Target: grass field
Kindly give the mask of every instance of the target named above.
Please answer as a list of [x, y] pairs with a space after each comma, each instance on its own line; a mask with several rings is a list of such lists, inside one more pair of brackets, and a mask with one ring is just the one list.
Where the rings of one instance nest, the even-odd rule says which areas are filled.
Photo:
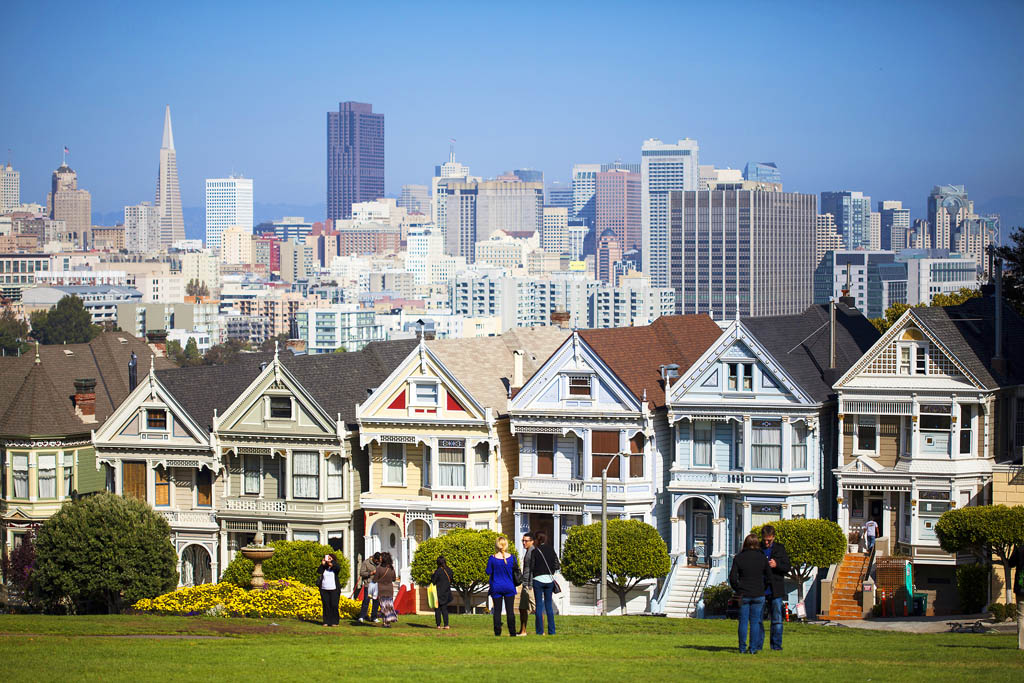
[[783, 652], [765, 651], [753, 657], [737, 653], [736, 622], [635, 617], [558, 617], [556, 637], [494, 638], [489, 616], [452, 616], [452, 631], [435, 631], [432, 616], [405, 617], [391, 630], [345, 623], [334, 628], [289, 621], [150, 616], [53, 617], [0, 615], [0, 681], [107, 680], [328, 680], [360, 678], [366, 680], [546, 680], [557, 681], [682, 680], [695, 679], [765, 681], [786, 680], [843, 681], [944, 680], [1024, 681], [1024, 654], [1016, 649], [1016, 635], [889, 633], [807, 625], [787, 625]]

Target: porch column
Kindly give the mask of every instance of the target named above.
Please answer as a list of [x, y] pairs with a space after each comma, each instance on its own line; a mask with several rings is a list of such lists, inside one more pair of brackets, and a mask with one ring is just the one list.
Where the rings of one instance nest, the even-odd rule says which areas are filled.
[[846, 464], [844, 458], [845, 458], [844, 451], [844, 416], [841, 412], [837, 417], [838, 419], [837, 426], [838, 424], [837, 441], [837, 459], [838, 467], [841, 468]]
[[792, 456], [791, 451], [793, 422], [789, 416], [783, 416], [780, 423], [781, 427], [781, 458], [780, 462], [781, 472], [785, 474], [792, 473]]
[[891, 536], [893, 510], [897, 509], [894, 500], [899, 494], [895, 492], [889, 492], [883, 492], [883, 516], [882, 529], [879, 530], [878, 536]]
[[920, 452], [920, 434], [919, 427], [920, 405], [918, 399], [917, 394], [912, 394], [911, 430], [911, 443], [910, 454], [911, 458], [917, 457]]
[[[439, 450], [437, 446], [438, 440], [435, 436], [430, 439], [431, 458], [430, 462], [431, 472], [431, 489], [433, 490], [437, 488], [439, 483]], [[381, 445], [382, 450], [385, 448]]]
[[918, 511], [920, 504], [918, 497], [919, 493], [916, 484], [912, 480], [911, 485], [911, 491], [910, 495], [911, 501], [911, 507], [909, 537], [908, 541], [911, 545], [915, 545], [919, 542], [918, 533]]
[[561, 514], [556, 510], [553, 514], [552, 547], [556, 549], [556, 552], [561, 553]]
[[671, 530], [670, 534], [671, 544], [670, 550], [671, 554], [678, 554], [680, 551], [680, 547], [678, 529], [679, 518], [674, 516], [670, 518]]
[[520, 554], [526, 552], [522, 545], [522, 534], [527, 532], [523, 528], [523, 515], [517, 508], [514, 512], [514, 528], [516, 531], [515, 539], [512, 539]]
[[751, 504], [745, 500], [742, 504], [742, 520], [743, 524], [742, 529], [742, 533], [744, 537], [747, 535], [752, 527], [752, 521]]
[[[629, 460], [628, 455], [624, 457], [619, 457], [619, 481], [625, 483], [627, 480], [629, 472]], [[628, 454], [630, 451], [628, 442], [625, 430], [619, 430], [619, 454]]]
[[752, 427], [750, 415], [743, 415], [743, 466], [742, 470], [745, 472], [749, 471], [751, 462], [751, 449]]
[[[322, 449], [318, 451], [318, 459], [317, 463], [318, 473], [318, 501], [325, 501], [327, 498], [327, 462], [324, 451]], [[321, 528], [321, 534], [325, 536], [326, 530]]]
[[791, 519], [791, 507], [788, 502], [781, 503], [781, 518], [786, 520]]
[[950, 411], [951, 421], [950, 442], [949, 446], [950, 450], [949, 454], [951, 459], [956, 459], [959, 455], [960, 432], [961, 426], [959, 422], [960, 414], [959, 406], [956, 395], [952, 393], [951, 398], [951, 404]]
[[591, 430], [588, 428], [582, 430], [581, 438], [583, 446], [582, 461], [583, 459], [583, 477], [584, 481], [592, 479], [595, 474], [592, 470], [591, 447]]
[[291, 478], [292, 480], [292, 453], [291, 449], [285, 449], [285, 461], [280, 468], [280, 471], [284, 480], [284, 499], [291, 499], [292, 495]]
[[837, 483], [837, 521], [845, 536], [849, 531], [849, 523], [848, 518], [849, 502], [846, 497], [840, 478]]
[[[220, 558], [220, 564], [222, 567], [226, 567], [230, 561], [228, 543], [228, 533], [222, 520], [219, 535], [219, 543], [218, 554]], [[220, 577], [215, 573], [214, 578], [219, 579]]]

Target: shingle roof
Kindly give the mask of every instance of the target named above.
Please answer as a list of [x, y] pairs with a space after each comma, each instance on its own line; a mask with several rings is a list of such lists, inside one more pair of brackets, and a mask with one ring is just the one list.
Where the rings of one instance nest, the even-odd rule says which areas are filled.
[[858, 310], [836, 303], [836, 371], [829, 374], [830, 338], [828, 305], [812, 305], [797, 315], [742, 318], [742, 322], [800, 386], [816, 401], [825, 401], [833, 392], [832, 383], [861, 358], [880, 336], [876, 329]]
[[638, 400], [646, 393], [648, 401], [656, 408], [665, 405], [664, 386], [659, 365], [678, 364], [681, 375], [722, 335], [722, 330], [707, 314], [662, 316], [648, 326], [586, 330], [578, 333], [610, 367], [635, 395]]

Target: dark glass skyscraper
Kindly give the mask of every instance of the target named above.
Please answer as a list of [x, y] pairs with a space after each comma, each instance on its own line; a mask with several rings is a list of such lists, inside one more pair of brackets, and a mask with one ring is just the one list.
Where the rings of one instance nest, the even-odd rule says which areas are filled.
[[340, 103], [338, 112], [327, 112], [327, 219], [349, 219], [351, 215], [353, 202], [371, 201], [384, 196], [384, 114], [373, 112], [371, 104], [348, 101]]

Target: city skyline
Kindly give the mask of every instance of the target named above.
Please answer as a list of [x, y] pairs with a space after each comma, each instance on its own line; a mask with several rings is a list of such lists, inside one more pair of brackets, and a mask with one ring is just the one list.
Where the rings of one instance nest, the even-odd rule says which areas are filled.
[[[257, 203], [323, 206], [326, 187], [324, 112], [345, 100], [368, 102], [387, 115], [386, 195], [397, 196], [403, 184], [428, 184], [432, 167], [447, 156], [448, 138], [457, 138], [456, 157], [485, 178], [524, 166], [544, 171], [547, 182], [567, 180], [573, 165], [617, 159], [637, 163], [644, 138], [698, 140], [702, 162], [740, 169], [749, 161], [776, 161], [791, 192], [855, 190], [878, 200], [902, 200], [916, 218], [924, 217], [928, 192], [935, 184], [966, 184], [981, 211], [1002, 210], [1004, 229], [1021, 221], [1010, 208], [1024, 204], [1012, 170], [1024, 136], [1012, 120], [1024, 97], [1011, 83], [1020, 81], [1023, 48], [1009, 38], [1024, 10], [1008, 3], [980, 3], [957, 11], [962, 34], [979, 36], [971, 50], [914, 40], [948, 25], [942, 12], [917, 12], [922, 6], [874, 7], [841, 34], [821, 30], [844, 16], [833, 8], [817, 8], [812, 19], [796, 8], [754, 21], [749, 5], [715, 11], [736, 20], [729, 36], [709, 30], [693, 37], [693, 50], [744, 45], [768, 37], [777, 48], [768, 71], [752, 69], [748, 50], [724, 50], [694, 68], [682, 51], [664, 42], [682, 8], [655, 5], [611, 22], [610, 8], [600, 7], [581, 24], [583, 38], [567, 38], [556, 48], [547, 43], [571, 9], [563, 8], [524, 40], [524, 52], [464, 69], [472, 87], [434, 80], [432, 62], [417, 57], [437, 35], [458, 35], [466, 50], [487, 56], [503, 45], [467, 29], [494, 18], [435, 17], [411, 6], [393, 16], [397, 49], [371, 63], [359, 30], [373, 18], [357, 10], [345, 19], [356, 44], [343, 58], [310, 40], [303, 55], [269, 58], [256, 48], [264, 37], [297, 37], [337, 15], [323, 8], [299, 8], [280, 15], [261, 8], [238, 20], [240, 30], [218, 41], [203, 41], [227, 9], [206, 8], [190, 45], [173, 52], [147, 53], [142, 47], [180, 30], [201, 11], [194, 7], [165, 24], [113, 42], [111, 51], [97, 53], [89, 48], [118, 25], [102, 7], [86, 16], [74, 5], [45, 15], [27, 4], [14, 6], [11, 19], [26, 27], [6, 47], [17, 54], [29, 35], [59, 35], [60, 46], [80, 56], [78, 71], [95, 74], [104, 96], [60, 73], [57, 52], [33, 49], [38, 58], [13, 74], [12, 96], [0, 105], [0, 127], [14, 167], [21, 172], [22, 201], [43, 202], [48, 180], [66, 144], [81, 186], [92, 193], [97, 212], [110, 213], [152, 198], [151, 170], [161, 106], [173, 106], [183, 207], [202, 206], [204, 179], [241, 171], [261, 185]], [[580, 43], [645, 45], [645, 63], [596, 52], [591, 60], [572, 66], [577, 87], [565, 91], [563, 75], [571, 49]], [[234, 71], [226, 84], [220, 66], [205, 74], [195, 67], [229, 54], [248, 59], [253, 68]], [[926, 84], [936, 79], [965, 83], [955, 99]], [[526, 13], [501, 17], [508, 35], [530, 22]], [[118, 17], [144, 25], [145, 8], [121, 8]], [[691, 8], [685, 14], [695, 24], [711, 19], [711, 8]], [[652, 87], [667, 74], [677, 95], [667, 98]], [[42, 102], [55, 91], [65, 106], [27, 107], [23, 101]], [[869, 94], [852, 102], [837, 96], [849, 86]], [[147, 67], [160, 76], [140, 85], [135, 79]], [[529, 95], [545, 105], [542, 118], [526, 104]], [[431, 87], [412, 92], [404, 84], [429, 81]], [[924, 46], [908, 56], [909, 44]], [[715, 103], [694, 108], [690, 101]]]

